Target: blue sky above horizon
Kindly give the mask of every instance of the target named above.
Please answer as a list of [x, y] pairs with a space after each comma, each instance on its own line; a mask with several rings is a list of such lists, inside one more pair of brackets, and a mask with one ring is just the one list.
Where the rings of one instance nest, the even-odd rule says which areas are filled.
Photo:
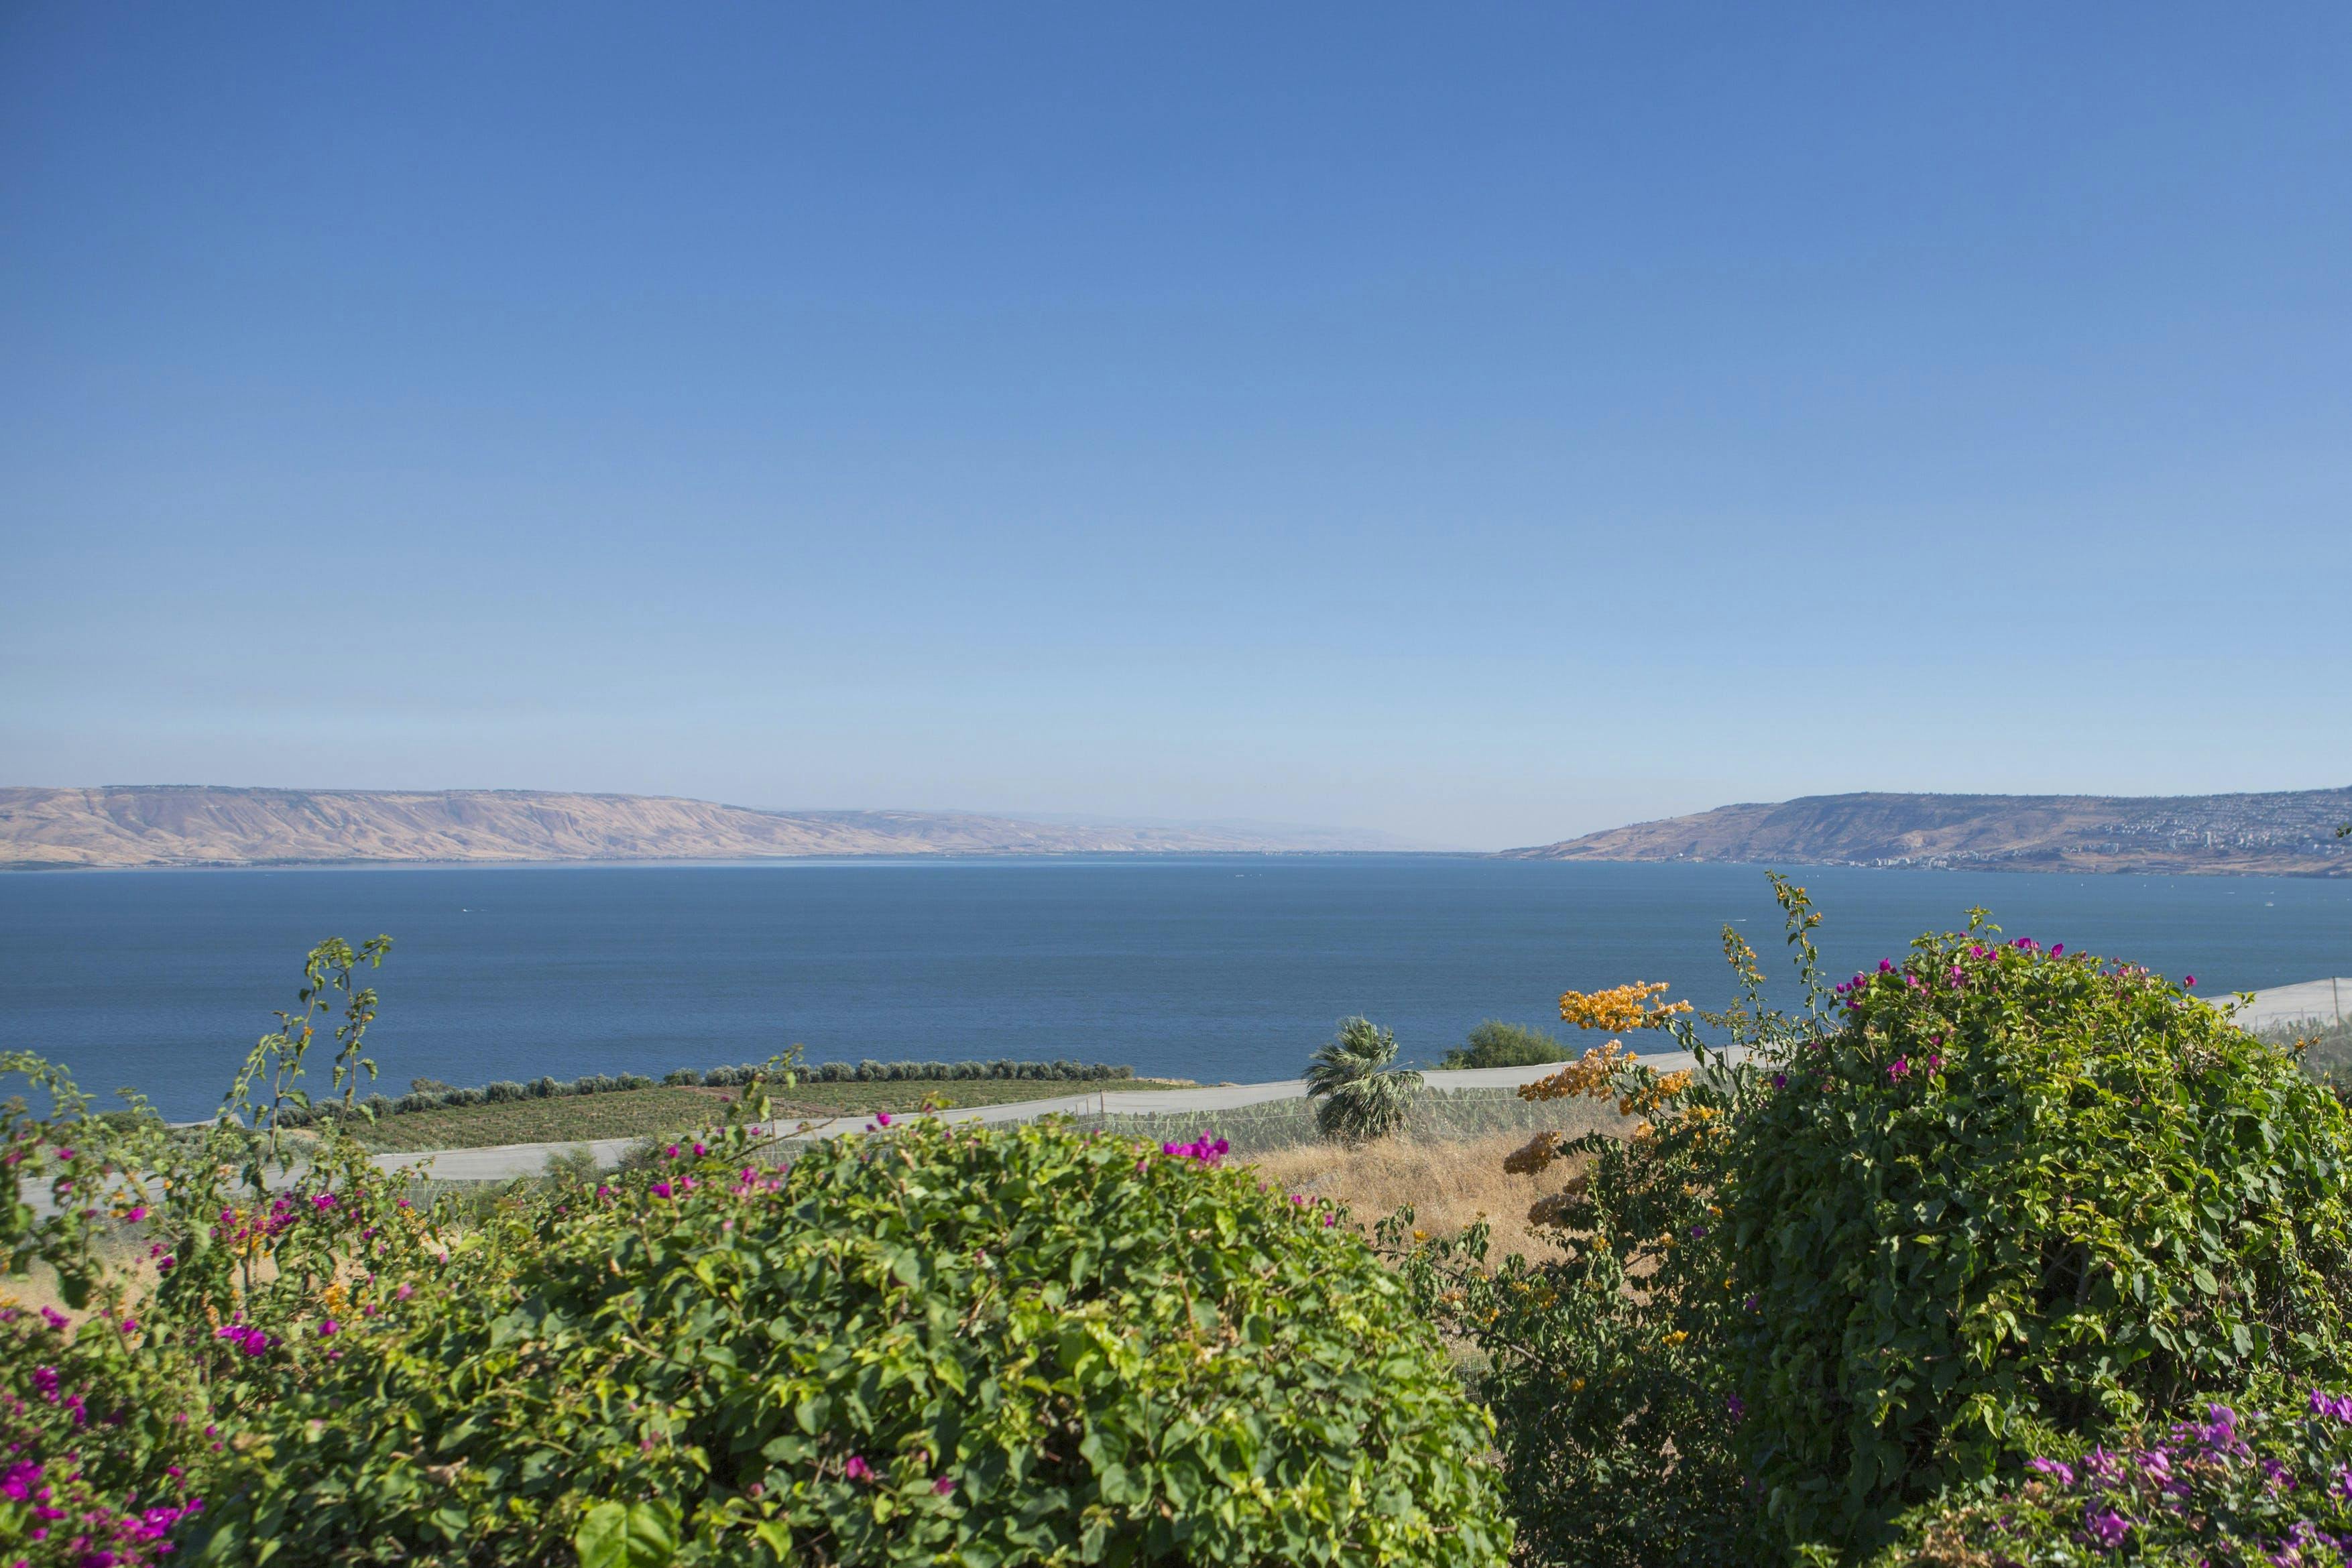
[[677, 793], [763, 806], [936, 808], [1357, 825], [1448, 847], [1519, 844], [1735, 800], [1859, 789], [2168, 793], [2352, 782], [2346, 502], [2352, 494], [2352, 14], [2335, 7], [1186, 7], [1182, 11], [28, 5], [0, 17], [0, 782], [529, 787]]

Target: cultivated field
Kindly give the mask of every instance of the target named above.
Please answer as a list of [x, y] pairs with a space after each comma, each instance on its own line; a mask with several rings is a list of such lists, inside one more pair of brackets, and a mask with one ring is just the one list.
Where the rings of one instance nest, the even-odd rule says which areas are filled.
[[[491, 1147], [510, 1144], [583, 1142], [688, 1131], [721, 1122], [739, 1089], [667, 1085], [581, 1095], [564, 1095], [391, 1113], [372, 1126], [354, 1121], [353, 1132], [369, 1148], [380, 1152]], [[847, 1082], [803, 1085], [771, 1095], [777, 1116], [789, 1119], [919, 1111], [927, 1100], [942, 1106], [995, 1105], [1066, 1097], [1104, 1087], [1124, 1093], [1193, 1086], [1180, 1081], [1125, 1079], [1103, 1084], [1063, 1081], [971, 1079], [944, 1082]]]

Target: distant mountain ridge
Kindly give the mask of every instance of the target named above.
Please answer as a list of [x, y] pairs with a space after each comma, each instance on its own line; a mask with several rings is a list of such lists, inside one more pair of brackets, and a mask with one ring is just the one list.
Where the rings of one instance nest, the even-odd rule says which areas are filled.
[[121, 786], [82, 789], [0, 788], [0, 867], [15, 869], [332, 862], [460, 862], [741, 859], [887, 855], [1274, 852], [1342, 847], [1345, 834], [1303, 830], [1294, 837], [1201, 827], [1051, 824], [966, 813], [898, 811], [771, 811], [677, 798], [527, 790], [305, 790], [196, 786]]
[[1626, 826], [1557, 843], [1504, 852], [1509, 858], [1611, 861], [1691, 861], [1965, 868], [2019, 871], [2352, 875], [2352, 840], [2336, 838], [2335, 828], [2352, 820], [2352, 788], [2330, 789], [2179, 797], [2023, 796], [1865, 793], [1810, 797], [1776, 804], [1737, 804], [1687, 816]]

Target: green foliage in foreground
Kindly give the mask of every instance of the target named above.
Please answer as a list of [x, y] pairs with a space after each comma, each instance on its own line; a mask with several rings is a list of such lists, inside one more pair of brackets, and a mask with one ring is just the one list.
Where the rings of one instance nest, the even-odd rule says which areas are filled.
[[1342, 1020], [1338, 1036], [1316, 1052], [1304, 1077], [1309, 1097], [1319, 1102], [1316, 1111], [1318, 1125], [1325, 1136], [1350, 1143], [1389, 1136], [1404, 1126], [1412, 1101], [1423, 1083], [1421, 1073], [1393, 1068], [1399, 1046], [1391, 1032], [1359, 1017]]
[[1549, 1032], [1496, 1019], [1487, 1019], [1469, 1031], [1464, 1046], [1447, 1051], [1439, 1065], [1448, 1070], [1514, 1067], [1564, 1061], [1572, 1054], [1568, 1047]]
[[1817, 981], [1803, 892], [1780, 883], [1809, 1003], [1795, 1016], [1773, 1010], [1745, 944], [1725, 934], [1746, 994], [1729, 1011], [1700, 1020], [1751, 1053], [1737, 1063], [1704, 1045], [1693, 1023], [1668, 1021], [1697, 1055], [1686, 1082], [1622, 1065], [1596, 1085], [1654, 1118], [1647, 1134], [1533, 1151], [1584, 1155], [1582, 1175], [1537, 1216], [1569, 1233], [1570, 1262], [1486, 1270], [1461, 1248], [1397, 1246], [1422, 1301], [1486, 1351], [1516, 1513], [1538, 1560], [1622, 1563], [1852, 1559], [1885, 1542], [1896, 1514], [1943, 1494], [2017, 1480], [2026, 1459], [2068, 1439], [2088, 1444], [2242, 1388], [2273, 1398], [2302, 1378], [2339, 1378], [2352, 1345], [2352, 1133], [2344, 1108], [2292, 1061], [2147, 971], [2019, 942], [2003, 944], [1978, 914], [1967, 933], [1931, 937], [1832, 994]]
[[647, 1499], [688, 1562], [870, 1562], [1501, 1563], [1508, 1542], [1492, 1479], [1475, 1458], [1491, 1429], [1453, 1381], [1436, 1338], [1358, 1239], [1234, 1174], [1050, 1123], [1004, 1132], [920, 1124], [880, 1136], [835, 1139], [776, 1175], [747, 1162], [745, 1135], [598, 1197], [591, 1189], [469, 1243], [502, 1254], [511, 1270], [455, 1291], [431, 1282], [344, 1342], [345, 1357], [280, 1387], [264, 1423], [268, 1446], [214, 1517], [306, 1559], [356, 1545], [452, 1561], [538, 1563], [586, 1526], [593, 1499]]
[[[1465, 1396], [1433, 1328], [1336, 1213], [1267, 1192], [1246, 1173], [1055, 1121], [1004, 1130], [918, 1122], [822, 1144], [782, 1166], [755, 1125], [765, 1097], [655, 1168], [594, 1184], [584, 1173], [431, 1210], [329, 1122], [306, 1168], [287, 1170], [276, 1134], [326, 999], [348, 997], [336, 1075], [352, 1093], [375, 996], [352, 983], [362, 956], [334, 944], [313, 956], [299, 1011], [258, 1049], [198, 1155], [180, 1160], [150, 1123], [103, 1124], [47, 1064], [19, 1055], [3, 1062], [58, 1100], [56, 1115], [5, 1107], [5, 1158], [48, 1187], [54, 1210], [0, 1205], [0, 1236], [15, 1264], [48, 1263], [83, 1319], [0, 1316], [0, 1561], [60, 1568], [103, 1552], [115, 1564], [400, 1562], [445, 1564], [1066, 1563], [1439, 1563], [1502, 1568], [1512, 1538], [1489, 1460], [1493, 1425]], [[159, 1287], [92, 1263], [110, 1214], [148, 1236], [166, 1268]], [[34, 1513], [44, 1486], [77, 1510], [62, 1525]]]

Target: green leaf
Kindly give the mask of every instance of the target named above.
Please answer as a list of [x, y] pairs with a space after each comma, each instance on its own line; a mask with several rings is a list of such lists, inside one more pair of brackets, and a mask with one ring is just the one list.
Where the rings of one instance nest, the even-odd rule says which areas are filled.
[[629, 1505], [609, 1500], [590, 1507], [574, 1534], [573, 1544], [583, 1568], [667, 1568], [676, 1562], [678, 1547], [677, 1514], [670, 1504], [657, 1500]]

